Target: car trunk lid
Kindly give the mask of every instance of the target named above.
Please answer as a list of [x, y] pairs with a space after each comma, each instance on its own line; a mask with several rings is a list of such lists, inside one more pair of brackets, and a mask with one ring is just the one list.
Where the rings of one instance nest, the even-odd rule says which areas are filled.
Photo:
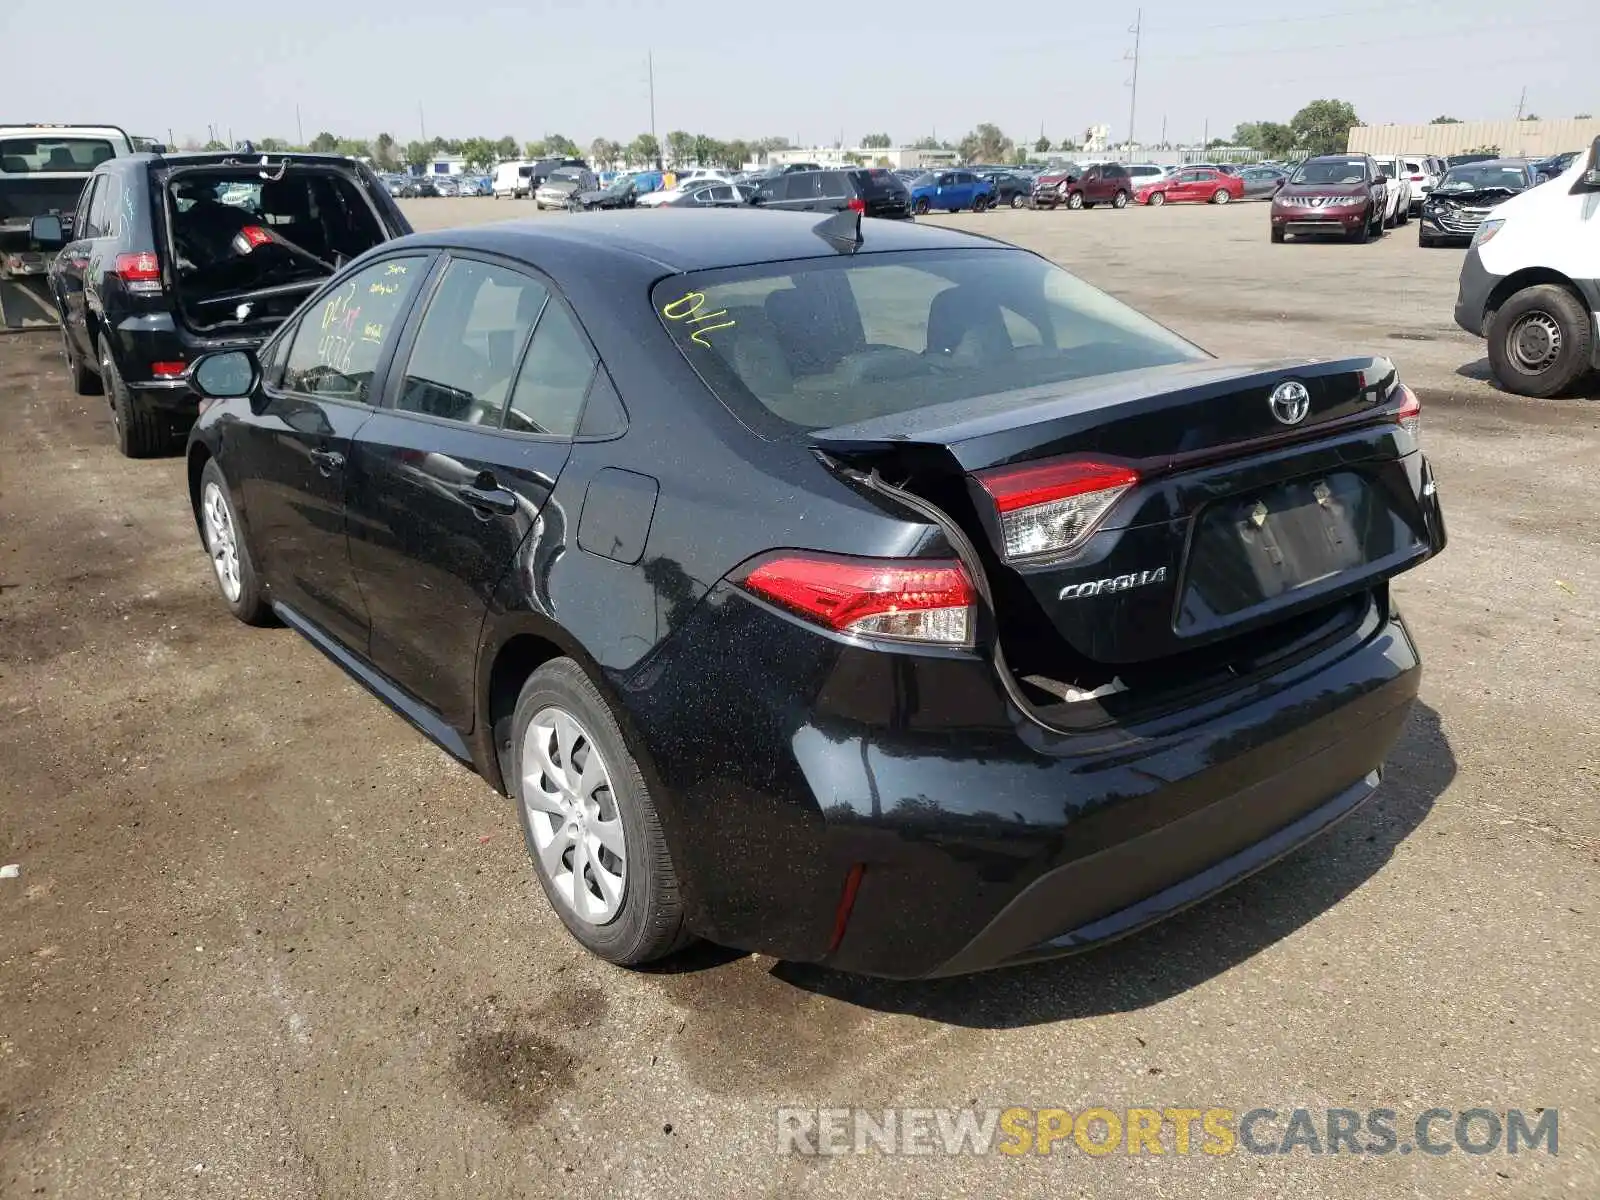
[[[1076, 654], [1101, 665], [1159, 660], [1284, 620], [1369, 587], [1423, 559], [1443, 544], [1423, 489], [1414, 438], [1396, 422], [1406, 392], [1385, 358], [1324, 361], [1295, 360], [1234, 364], [1206, 360], [936, 406], [812, 432], [813, 445], [830, 456], [875, 467], [939, 504], [970, 536], [995, 587], [995, 622], [1061, 640]], [[1109, 497], [1108, 505], [1066, 549], [1036, 551], [1026, 521], [1044, 505], [1077, 503]]]

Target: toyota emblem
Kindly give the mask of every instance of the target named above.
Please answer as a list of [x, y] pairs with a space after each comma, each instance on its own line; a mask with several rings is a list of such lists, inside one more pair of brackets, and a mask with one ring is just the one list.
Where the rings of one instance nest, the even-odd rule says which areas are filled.
[[1285, 425], [1296, 425], [1305, 419], [1310, 409], [1310, 396], [1306, 387], [1298, 381], [1291, 380], [1282, 382], [1275, 387], [1269, 398], [1269, 406], [1275, 419]]

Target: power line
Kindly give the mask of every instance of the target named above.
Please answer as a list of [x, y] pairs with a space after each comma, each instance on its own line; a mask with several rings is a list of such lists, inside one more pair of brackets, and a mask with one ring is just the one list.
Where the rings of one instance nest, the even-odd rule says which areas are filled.
[[[1158, 61], [1169, 62], [1230, 57], [1271, 55], [1277, 57], [1334, 50], [1357, 49], [1377, 46], [1388, 47], [1406, 43], [1423, 41], [1432, 42], [1442, 38], [1478, 35], [1496, 29], [1527, 29], [1570, 25], [1570, 20], [1554, 20], [1541, 22], [1522, 21], [1451, 30], [1432, 30], [1414, 35], [1388, 35], [1381, 39], [1341, 43], [1300, 44], [1280, 49], [1268, 49], [1258, 46], [1180, 54], [1152, 56]], [[1497, 65], [1507, 60], [1496, 58]]]

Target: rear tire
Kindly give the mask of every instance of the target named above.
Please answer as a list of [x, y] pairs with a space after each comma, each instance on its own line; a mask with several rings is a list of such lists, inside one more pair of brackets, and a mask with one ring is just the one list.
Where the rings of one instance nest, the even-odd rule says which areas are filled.
[[1486, 338], [1488, 355], [1496, 381], [1509, 392], [1529, 397], [1550, 398], [1567, 390], [1589, 368], [1592, 336], [1591, 319], [1585, 306], [1563, 287], [1546, 284], [1527, 288], [1513, 295], [1491, 318]]
[[976, 214], [980, 214], [984, 212], [988, 205], [987, 197], [979, 196], [974, 199], [972, 211]]
[[557, 658], [540, 667], [525, 683], [513, 714], [510, 745], [504, 750], [506, 785], [514, 798], [533, 868], [550, 904], [575, 939], [600, 958], [631, 967], [661, 958], [693, 940], [684, 923], [680, 890], [652, 797], [637, 763], [629, 752], [610, 708], [583, 670], [570, 658]]
[[108, 343], [100, 343], [101, 378], [109, 398], [120, 452], [128, 458], [148, 458], [163, 453], [174, 440], [169, 426], [127, 387], [117, 368]]
[[930, 206], [927, 198], [919, 198], [914, 203], [913, 210], [916, 215], [926, 215], [930, 210]]
[[1116, 193], [1113, 200], [1113, 207], [1118, 210], [1125, 209], [1128, 204], [1128, 193], [1124, 190], [1119, 189]]
[[1410, 215], [1409, 204], [1397, 206], [1396, 217], [1396, 226], [1403, 226], [1408, 223]]
[[1020, 193], [1013, 195], [1009, 205], [1014, 209], [1020, 209], [1025, 207], [1025, 200], [1023, 194]]
[[63, 325], [63, 352], [74, 393], [80, 396], [100, 395], [104, 393], [104, 385], [99, 375], [92, 369], [86, 366], [79, 357], [68, 332]]
[[243, 623], [255, 626], [272, 624], [272, 614], [256, 572], [228, 485], [215, 459], [208, 459], [201, 473], [199, 519], [203, 544], [211, 561], [221, 596], [232, 614]]
[[1217, 189], [1214, 193], [1211, 199], [1211, 203], [1218, 205], [1224, 205], [1230, 202], [1230, 193], [1225, 189]]

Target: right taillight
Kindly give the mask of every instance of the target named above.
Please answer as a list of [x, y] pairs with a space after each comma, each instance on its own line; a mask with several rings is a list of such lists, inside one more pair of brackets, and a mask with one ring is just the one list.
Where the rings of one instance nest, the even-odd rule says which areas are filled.
[[865, 201], [860, 197], [848, 199], [847, 206], [850, 211], [865, 215], [866, 209]]
[[160, 262], [152, 251], [118, 254], [115, 260], [115, 272], [130, 293], [159, 293], [162, 289]]
[[976, 591], [961, 563], [952, 560], [888, 559], [859, 558], [808, 552], [787, 552], [764, 561], [745, 575], [740, 586], [757, 596], [830, 631], [903, 641], [955, 646], [971, 644]]
[[973, 476], [994, 502], [1000, 526], [1005, 557], [1010, 561], [1059, 556], [1077, 549], [1085, 543], [1117, 501], [1140, 480], [1137, 472], [1124, 464], [1072, 458], [977, 471]]
[[1420, 429], [1421, 407], [1420, 400], [1412, 389], [1403, 384], [1398, 384], [1397, 389], [1400, 399], [1400, 405], [1395, 414], [1395, 422], [1415, 439], [1420, 438]]

